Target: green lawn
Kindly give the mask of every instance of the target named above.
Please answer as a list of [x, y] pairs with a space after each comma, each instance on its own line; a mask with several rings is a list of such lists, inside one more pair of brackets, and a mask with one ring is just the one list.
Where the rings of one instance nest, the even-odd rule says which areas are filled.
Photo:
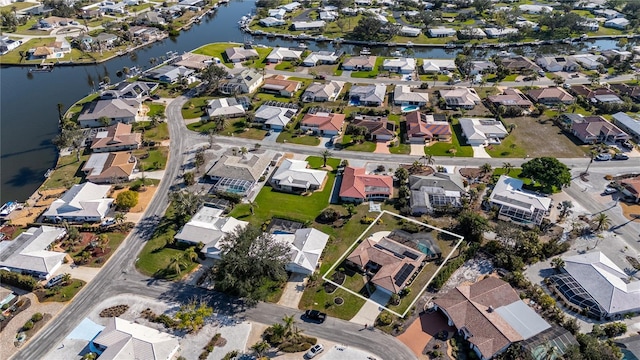
[[376, 143], [369, 141], [365, 141], [359, 144], [353, 143], [351, 135], [343, 135], [342, 148], [353, 151], [374, 152], [376, 147]]
[[411, 148], [410, 144], [398, 144], [395, 146], [393, 146], [389, 148], [390, 153], [395, 154], [410, 154], [411, 150]]
[[[471, 146], [465, 145], [461, 145], [460, 140], [463, 139], [461, 126], [459, 124], [458, 119], [454, 118], [452, 122], [453, 135], [451, 143], [443, 142], [439, 142], [434, 144], [430, 146], [425, 147], [425, 153], [435, 156], [445, 156], [468, 157], [473, 157], [473, 150]], [[450, 150], [455, 148], [455, 154]]]
[[33, 2], [14, 2], [9, 5], [1, 6], [0, 9], [1, 12], [9, 12], [13, 11], [14, 6], [15, 7], [17, 12], [18, 11], [39, 5], [38, 4]]
[[213, 44], [208, 44], [201, 47], [191, 52], [198, 54], [206, 55], [219, 58], [228, 68], [233, 68], [233, 64], [230, 62], [228, 60], [225, 53], [225, 50], [230, 47], [242, 46], [242, 44], [236, 43], [211, 43]]
[[282, 143], [291, 143], [303, 145], [314, 146], [318, 146], [321, 142], [317, 136], [309, 135], [295, 135], [294, 133], [287, 131], [283, 131], [278, 137], [277, 142]]
[[508, 136], [502, 140], [500, 145], [490, 145], [485, 148], [488, 154], [492, 157], [501, 158], [499, 157], [512, 158], [522, 158], [527, 155], [527, 151], [519, 145], [516, 138], [512, 136]]
[[351, 73], [351, 77], [356, 78], [376, 78], [378, 75], [380, 67], [381, 68], [385, 58], [379, 56], [376, 58], [376, 62], [373, 70], [369, 71], [354, 71]]
[[275, 66], [275, 70], [288, 71], [295, 72], [295, 68], [297, 68], [290, 62], [292, 61], [282, 61]]
[[189, 119], [200, 118], [206, 116], [206, 107], [208, 103], [212, 98], [210, 97], [197, 97], [189, 100], [183, 105], [182, 110], [182, 115], [184, 119]]
[[[145, 171], [161, 170], [165, 168], [168, 159], [169, 149], [168, 147], [155, 147], [157, 148], [145, 149], [139, 149], [134, 151], [133, 154], [138, 157], [140, 163], [139, 166]], [[148, 154], [148, 157], [144, 159], [141, 159], [141, 155]]]
[[[24, 42], [24, 43], [17, 48], [4, 55], [0, 56], [0, 64], [6, 64], [29, 63], [38, 64], [42, 62], [40, 59], [36, 60], [27, 60], [25, 56], [25, 58], [21, 58], [20, 53], [21, 51], [25, 52], [30, 49], [36, 47], [45, 45], [55, 41], [55, 37], [47, 37], [43, 38], [34, 38]], [[39, 34], [43, 34], [40, 31]]]
[[164, 117], [165, 111], [165, 106], [161, 104], [158, 104], [150, 102], [145, 102], [145, 105], [149, 107], [149, 111], [147, 115], [148, 116], [150, 117], [156, 115], [162, 117]]
[[255, 48], [255, 49], [258, 53], [259, 57], [260, 58], [256, 59], [249, 60], [243, 63], [243, 65], [260, 69], [264, 68], [266, 66], [266, 62], [265, 60], [272, 50], [271, 48]]
[[72, 279], [70, 283], [67, 285], [59, 288], [59, 291], [54, 291], [54, 288], [50, 289], [43, 289], [37, 290], [36, 294], [41, 302], [66, 302], [72, 299], [82, 288], [86, 283], [85, 281], [77, 279]]
[[[278, 192], [269, 186], [265, 185], [260, 192], [255, 200], [254, 214], [252, 216], [249, 204], [241, 204], [236, 206], [229, 215], [240, 219], [248, 218], [253, 224], [262, 224], [273, 217], [282, 216], [286, 218], [292, 218], [297, 219], [303, 222], [308, 221], [313, 221], [329, 203], [332, 188], [335, 178], [335, 171], [327, 173], [327, 179], [323, 190], [315, 192], [307, 196]], [[339, 164], [341, 160], [332, 158], [328, 160], [327, 165], [335, 169]], [[319, 164], [315, 157], [311, 157], [310, 167], [314, 168], [318, 168], [322, 166], [321, 159]]]
[[77, 158], [75, 154], [60, 157], [58, 161], [55, 169], [46, 181], [42, 185], [42, 190], [60, 188], [64, 187], [68, 188], [74, 184], [78, 184], [83, 180], [85, 176], [81, 169], [82, 165], [88, 160], [89, 156], [88, 154], [81, 155], [79, 162]]
[[169, 135], [168, 124], [165, 122], [160, 123], [153, 128], [151, 121], [144, 121], [140, 122], [136, 122], [134, 125], [134, 131], [144, 130], [143, 137], [145, 141], [154, 141], [158, 142], [169, 139]]

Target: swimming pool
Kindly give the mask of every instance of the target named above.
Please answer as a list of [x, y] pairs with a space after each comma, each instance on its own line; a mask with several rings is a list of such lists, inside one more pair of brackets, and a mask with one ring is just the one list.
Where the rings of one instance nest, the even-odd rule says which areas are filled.
[[360, 104], [360, 103], [358, 99], [352, 99], [354, 98], [350, 99], [348, 105], [351, 106], [359, 106]]
[[401, 108], [401, 110], [403, 113], [410, 112], [414, 111], [419, 110], [420, 107], [416, 105], [402, 105]]

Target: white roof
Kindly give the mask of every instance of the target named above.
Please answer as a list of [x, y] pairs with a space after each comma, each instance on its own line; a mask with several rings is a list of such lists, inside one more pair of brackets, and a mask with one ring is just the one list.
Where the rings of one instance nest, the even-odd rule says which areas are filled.
[[317, 20], [319, 21], [296, 21], [292, 24], [295, 30], [296, 29], [305, 29], [320, 28], [325, 26], [326, 22], [322, 20]]
[[403, 58], [405, 57], [401, 58], [385, 59], [383, 62], [383, 67], [385, 68], [389, 67], [398, 68], [405, 70], [415, 70], [416, 66], [416, 59], [414, 58]]
[[327, 175], [326, 171], [310, 169], [307, 168], [309, 162], [299, 160], [285, 159], [272, 177], [273, 180], [279, 180], [279, 184], [294, 187], [301, 187], [308, 188], [310, 184], [316, 186], [321, 186]]
[[428, 93], [414, 92], [411, 89], [408, 85], [396, 85], [394, 91], [394, 102], [423, 102], [428, 103]]
[[265, 124], [270, 125], [280, 126], [284, 127], [290, 122], [297, 112], [297, 109], [292, 109], [268, 105], [264, 104], [255, 113], [255, 119], [265, 123]]
[[260, 23], [266, 26], [270, 26], [277, 25], [285, 24], [285, 21], [281, 19], [278, 19], [274, 17], [268, 17], [266, 18], [260, 19]]
[[608, 20], [603, 24], [608, 25], [612, 24], [617, 25], [621, 25], [625, 26], [629, 24], [631, 22], [625, 18], [615, 18], [613, 19]]
[[336, 62], [339, 58], [335, 52], [327, 51], [315, 51], [317, 52], [313, 52], [306, 57], [303, 62], [306, 64], [312, 64], [314, 65], [321, 61], [326, 62]]
[[505, 306], [498, 307], [495, 311], [525, 340], [528, 339], [551, 327], [547, 322], [530, 307], [522, 301], [520, 300]]
[[108, 185], [98, 185], [90, 182], [86, 182], [78, 185], [74, 185], [59, 199], [55, 200], [44, 214], [45, 217], [101, 217], [105, 216], [114, 200], [106, 197], [111, 187]]
[[244, 114], [245, 111], [242, 105], [238, 103], [235, 98], [221, 98], [219, 99], [214, 99], [209, 102], [207, 111], [210, 118], [217, 116], [230, 115]]
[[107, 348], [100, 356], [101, 360], [127, 360], [131, 359], [158, 360], [162, 360], [171, 359], [175, 354], [179, 348], [178, 338], [172, 335], [138, 324], [116, 317], [111, 317], [105, 329], [92, 341]]
[[473, 89], [467, 88], [455, 88], [453, 89], [445, 89], [439, 90], [440, 96], [443, 97], [448, 105], [461, 106], [472, 106], [480, 103], [481, 100], [477, 93]]
[[305, 90], [303, 94], [302, 99], [308, 99], [311, 101], [315, 101], [316, 98], [322, 98], [326, 97], [330, 101], [334, 99], [341, 92], [345, 82], [335, 81], [331, 81], [327, 83], [313, 83]]
[[434, 67], [438, 69], [438, 70], [443, 69], [455, 69], [456, 67], [454, 59], [423, 59], [423, 68], [432, 67]]
[[613, 121], [622, 125], [636, 136], [640, 135], [640, 118], [635, 119], [623, 112], [619, 112], [611, 116], [615, 120]]
[[358, 96], [360, 101], [370, 102], [374, 102], [383, 103], [385, 98], [386, 90], [386, 86], [381, 84], [377, 84], [373, 85], [353, 85], [351, 88], [349, 93], [351, 97]]
[[329, 238], [329, 235], [312, 228], [297, 229], [294, 234], [274, 234], [273, 236], [276, 240], [288, 243], [291, 247], [290, 258], [290, 263], [286, 266], [293, 270], [298, 266], [311, 272], [315, 271], [319, 260]]
[[273, 60], [277, 60], [279, 61], [285, 58], [291, 58], [300, 59], [301, 55], [302, 55], [302, 51], [294, 50], [288, 48], [280, 47], [275, 47], [267, 57], [267, 59]]
[[243, 228], [249, 223], [241, 221], [229, 216], [224, 218], [222, 210], [206, 204], [205, 204], [175, 236], [175, 240], [196, 244], [200, 242], [205, 243], [202, 253], [215, 254], [220, 254], [220, 241], [238, 228]]
[[41, 273], [50, 275], [62, 261], [66, 255], [65, 253], [46, 250], [53, 242], [63, 237], [66, 233], [66, 229], [47, 226], [43, 226], [38, 228], [34, 227], [30, 228], [11, 241], [5, 241], [8, 245], [0, 248], [0, 267], [4, 267]]
[[282, 8], [277, 8], [279, 9], [270, 9], [269, 8], [268, 13], [270, 17], [274, 17], [274, 15], [284, 16], [286, 14], [286, 10]]
[[454, 35], [456, 34], [456, 30], [452, 28], [444, 27], [441, 26], [437, 27], [429, 28], [429, 32], [432, 36], [437, 35]]
[[640, 281], [636, 280], [628, 282], [629, 276], [600, 251], [587, 253], [562, 258], [565, 262], [564, 268], [594, 299], [598, 304], [610, 314], [636, 312], [640, 310]]
[[87, 176], [96, 176], [100, 175], [103, 171], [105, 165], [110, 153], [93, 153], [89, 158], [83, 168], [84, 169], [90, 169], [91, 173]]
[[536, 209], [546, 211], [551, 204], [551, 199], [547, 197], [539, 196], [533, 193], [522, 190], [523, 182], [521, 180], [502, 175], [496, 183], [490, 197], [490, 202], [510, 206], [508, 207], [517, 208], [532, 212]]

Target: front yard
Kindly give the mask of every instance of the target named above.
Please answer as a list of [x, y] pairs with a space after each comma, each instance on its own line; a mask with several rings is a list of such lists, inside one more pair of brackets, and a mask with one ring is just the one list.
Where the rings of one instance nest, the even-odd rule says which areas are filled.
[[147, 171], [160, 170], [165, 168], [168, 158], [169, 151], [169, 147], [162, 146], [160, 147], [152, 147], [148, 149], [138, 149], [133, 151], [133, 155], [139, 159], [139, 166], [143, 171]]
[[451, 142], [438, 142], [429, 146], [425, 146], [425, 153], [435, 156], [445, 156], [468, 157], [473, 157], [473, 150], [471, 146], [467, 145], [462, 145], [465, 141], [463, 137], [461, 127], [457, 118], [453, 118], [451, 125], [453, 132], [453, 134]]

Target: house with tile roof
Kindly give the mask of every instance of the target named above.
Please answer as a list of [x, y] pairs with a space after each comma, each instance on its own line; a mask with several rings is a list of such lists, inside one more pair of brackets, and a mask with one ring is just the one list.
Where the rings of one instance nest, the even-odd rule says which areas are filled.
[[102, 127], [106, 125], [100, 119], [105, 118], [110, 120], [109, 125], [120, 122], [120, 123], [131, 124], [139, 119], [142, 106], [141, 99], [119, 99], [98, 100], [85, 104], [78, 117], [78, 122], [81, 128], [92, 127]]
[[427, 92], [414, 91], [416, 90], [407, 85], [396, 85], [394, 89], [393, 96], [394, 100], [393, 101], [395, 105], [411, 105], [424, 106], [428, 105], [429, 97]]
[[357, 126], [361, 126], [367, 128], [367, 132], [365, 136], [368, 140], [375, 141], [388, 141], [392, 139], [396, 136], [396, 126], [394, 122], [388, 121], [388, 118], [376, 116], [356, 115], [351, 122], [352, 125]]
[[551, 206], [551, 199], [523, 189], [523, 181], [502, 174], [494, 186], [488, 201], [490, 205], [498, 207], [498, 219], [506, 221], [510, 221], [517, 224], [532, 227], [530, 226], [540, 225], [543, 219], [547, 214]]
[[343, 70], [352, 71], [370, 71], [374, 69], [376, 63], [377, 57], [375, 56], [369, 56], [361, 55], [359, 56], [347, 57], [343, 62], [341, 66]]
[[276, 76], [265, 79], [263, 84], [261, 88], [263, 92], [272, 93], [285, 97], [291, 97], [300, 89], [301, 83], [297, 81], [287, 80], [285, 76], [280, 75], [276, 75]]
[[533, 104], [519, 89], [511, 88], [507, 88], [500, 94], [490, 96], [486, 99], [496, 108], [502, 106], [512, 112], [530, 112], [533, 108]]
[[72, 222], [98, 222], [103, 220], [111, 209], [114, 199], [108, 198], [107, 196], [111, 189], [111, 185], [99, 185], [89, 182], [74, 185], [68, 190], [60, 198], [55, 200], [43, 214], [43, 216], [47, 221], [59, 223], [63, 221]]
[[129, 181], [136, 167], [137, 159], [128, 152], [110, 152], [108, 153], [95, 153], [91, 155], [81, 170], [86, 174], [86, 180], [94, 183], [119, 183]]
[[561, 103], [567, 105], [571, 104], [575, 102], [575, 98], [565, 90], [559, 87], [549, 87], [547, 88], [543, 88], [535, 89], [528, 91], [527, 95], [535, 102], [551, 106], [556, 105]]
[[397, 294], [404, 288], [408, 281], [420, 268], [426, 259], [426, 255], [420, 251], [393, 240], [387, 236], [380, 237], [374, 236], [370, 236], [359, 244], [344, 261], [348, 266], [356, 269], [360, 272], [364, 272], [368, 275], [369, 281], [379, 289], [389, 294]]
[[504, 67], [514, 72], [520, 73], [524, 73], [532, 71], [534, 72], [538, 72], [542, 70], [536, 63], [527, 57], [518, 55], [519, 56], [512, 56], [501, 60]]
[[226, 153], [219, 159], [207, 173], [211, 180], [215, 182], [214, 189], [220, 192], [229, 192], [241, 195], [247, 194], [260, 179], [264, 175], [267, 173], [267, 169], [275, 156], [269, 151], [259, 154], [240, 154]]
[[343, 172], [339, 195], [340, 199], [345, 202], [349, 202], [360, 203], [364, 201], [375, 200], [384, 200], [392, 197], [393, 193], [393, 177], [385, 175], [366, 174], [365, 168], [358, 168], [347, 165]]
[[340, 134], [344, 124], [345, 118], [344, 114], [321, 112], [317, 112], [315, 113], [307, 113], [301, 121], [300, 124], [300, 129], [303, 131], [313, 131], [315, 134], [323, 136], [334, 136]]
[[471, 110], [477, 105], [481, 103], [481, 99], [475, 90], [471, 88], [466, 88], [458, 87], [460, 88], [446, 89], [439, 90], [440, 97], [444, 99], [447, 108], [454, 109], [461, 108]]
[[452, 136], [452, 132], [450, 124], [442, 114], [425, 114], [420, 111], [414, 111], [406, 114], [406, 133], [410, 143], [421, 144], [428, 144], [434, 141], [450, 141]]
[[118, 98], [123, 99], [142, 99], [150, 96], [152, 92], [158, 88], [158, 83], [138, 81], [130, 82], [125, 82], [120, 83], [114, 88], [103, 91], [100, 95], [100, 99], [114, 99]]
[[246, 61], [250, 59], [256, 59], [260, 57], [257, 51], [251, 47], [230, 47], [225, 50], [225, 54], [228, 60], [233, 63], [242, 62]]
[[207, 258], [220, 259], [222, 254], [222, 244], [226, 236], [239, 229], [246, 227], [248, 222], [238, 220], [230, 216], [224, 216], [224, 210], [218, 208], [211, 204], [205, 203], [182, 228], [175, 236], [175, 240], [179, 242], [195, 246], [201, 243], [205, 244], [201, 251]]
[[466, 193], [466, 189], [462, 177], [457, 173], [442, 173], [438, 172], [427, 176], [410, 175], [409, 180], [409, 186], [411, 191], [410, 204], [413, 215], [426, 214], [430, 214], [435, 211], [439, 211], [453, 209], [458, 209], [462, 207], [462, 198]]
[[320, 189], [325, 184], [327, 177], [327, 172], [322, 170], [310, 169], [307, 161], [288, 159], [284, 159], [278, 168], [271, 177], [270, 182], [273, 188], [281, 191], [299, 194]]
[[338, 81], [331, 81], [324, 83], [314, 82], [305, 90], [301, 98], [302, 102], [318, 102], [335, 101], [344, 88], [344, 82]]
[[435, 308], [443, 313], [447, 317], [449, 326], [455, 326], [459, 333], [470, 342], [471, 347], [480, 359], [490, 359], [506, 350], [511, 344], [532, 338], [551, 327], [543, 318], [521, 300], [517, 292], [507, 282], [495, 277], [488, 277], [478, 282], [461, 285], [434, 300]]
[[48, 279], [61, 265], [66, 255], [65, 253], [52, 251], [50, 249], [51, 245], [65, 236], [68, 232], [63, 228], [47, 226], [31, 227], [11, 241], [6, 241], [0, 242], [0, 268], [6, 268], [11, 271], [30, 275], [40, 279]]
[[117, 123], [104, 129], [97, 131], [91, 141], [91, 148], [92, 152], [97, 153], [124, 151], [138, 149], [142, 141], [142, 133], [131, 133], [132, 126], [131, 124]]
[[600, 116], [583, 116], [579, 114], [563, 114], [561, 118], [566, 119], [570, 122], [569, 131], [585, 144], [593, 144], [601, 142], [611, 142], [628, 140], [631, 137], [615, 125]]
[[101, 360], [137, 359], [158, 360], [165, 360], [174, 358], [180, 347], [179, 338], [173, 335], [136, 323], [116, 317], [112, 317], [107, 320], [107, 325], [91, 342], [97, 349]]
[[285, 266], [285, 270], [291, 272], [306, 275], [312, 275], [318, 267], [322, 253], [329, 239], [329, 235], [313, 228], [296, 229], [294, 233], [285, 233], [281, 232], [277, 234], [273, 234], [274, 239], [290, 246], [289, 261]]

